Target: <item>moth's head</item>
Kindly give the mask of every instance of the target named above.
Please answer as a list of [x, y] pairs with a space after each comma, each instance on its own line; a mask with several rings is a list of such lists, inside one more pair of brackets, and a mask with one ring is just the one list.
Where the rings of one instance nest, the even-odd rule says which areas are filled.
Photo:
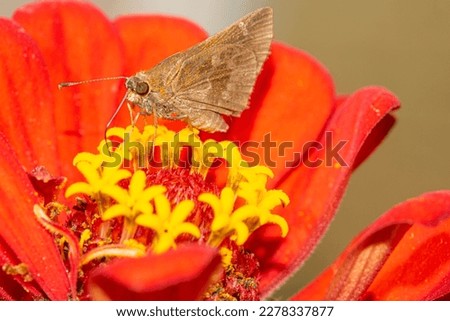
[[148, 83], [138, 75], [134, 75], [134, 76], [127, 78], [125, 85], [127, 89], [127, 94], [126, 99], [130, 102], [135, 105], [142, 106], [144, 99], [150, 91], [150, 87]]
[[149, 92], [150, 88], [148, 83], [137, 76], [132, 76], [127, 79], [125, 85], [127, 89], [139, 95], [143, 96], [147, 94]]

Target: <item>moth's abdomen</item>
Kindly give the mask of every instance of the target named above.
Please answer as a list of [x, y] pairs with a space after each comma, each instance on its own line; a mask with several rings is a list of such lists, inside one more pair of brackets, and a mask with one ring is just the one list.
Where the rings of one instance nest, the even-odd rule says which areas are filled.
[[199, 110], [192, 113], [188, 114], [187, 119], [188, 123], [192, 126], [201, 130], [209, 132], [226, 132], [229, 127], [220, 114], [207, 110]]

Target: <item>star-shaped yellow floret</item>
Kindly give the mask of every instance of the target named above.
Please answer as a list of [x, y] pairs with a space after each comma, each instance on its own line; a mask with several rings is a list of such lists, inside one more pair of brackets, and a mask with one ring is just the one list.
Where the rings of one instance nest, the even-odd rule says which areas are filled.
[[237, 145], [230, 141], [222, 141], [219, 143], [222, 149], [223, 158], [226, 160], [228, 168], [227, 185], [228, 186], [233, 188], [235, 183], [239, 177], [239, 169], [243, 167], [247, 167], [248, 165], [242, 158], [242, 156]]
[[[95, 198], [101, 198], [101, 194], [105, 194], [105, 191], [118, 190], [124, 190], [117, 185], [122, 180], [130, 177], [132, 173], [127, 170], [114, 167], [100, 167], [99, 162], [100, 156], [91, 154], [93, 157], [88, 157], [87, 153], [82, 153], [77, 155], [74, 161], [76, 160], [76, 166], [81, 173], [85, 178], [87, 182], [78, 182], [71, 185], [66, 191], [65, 196], [69, 197], [75, 194], [85, 194]], [[88, 159], [79, 159], [83, 157]]]
[[234, 185], [237, 191], [237, 195], [242, 198], [246, 199], [249, 204], [256, 204], [259, 200], [262, 193], [266, 192], [266, 186], [268, 178], [272, 178], [273, 174], [272, 170], [267, 167], [263, 166], [257, 166], [253, 167], [241, 168], [238, 171], [238, 175], [239, 179]]
[[129, 126], [126, 128], [112, 128], [107, 131], [107, 137], [118, 137], [124, 141], [115, 149], [113, 153], [121, 155], [123, 159], [130, 161], [134, 169], [142, 168], [146, 166], [148, 161], [148, 157], [154, 152], [154, 146], [158, 146], [173, 140], [175, 132], [169, 130], [163, 126], [154, 127], [156, 126], [147, 125], [141, 133], [136, 126]]
[[168, 130], [163, 126], [159, 127], [155, 130], [155, 126], [145, 126], [142, 134], [136, 126], [129, 126], [126, 128], [116, 127], [108, 129], [106, 136], [109, 137], [117, 137], [130, 144], [131, 148], [136, 145], [132, 143], [140, 143], [145, 146], [149, 141], [153, 141], [155, 139], [155, 132], [157, 137]]
[[141, 134], [137, 127], [133, 126], [129, 126], [126, 128], [112, 128], [107, 131], [107, 137], [118, 137], [124, 141], [116, 147], [112, 153], [115, 155], [119, 155], [123, 163], [126, 159], [129, 161], [134, 170], [145, 166], [147, 162], [147, 157], [149, 153], [149, 149], [148, 142], [149, 138], [146, 132]]
[[256, 215], [255, 207], [245, 205], [233, 211], [236, 198], [236, 195], [230, 187], [226, 187], [221, 191], [220, 198], [211, 193], [204, 193], [199, 196], [198, 200], [208, 204], [213, 208], [214, 216], [211, 226], [211, 234], [208, 243], [213, 246], [218, 246], [227, 237], [232, 237], [238, 245], [242, 245], [248, 238], [250, 234], [249, 230], [245, 222], [248, 219]]
[[[170, 130], [164, 126], [158, 126], [157, 129], [157, 135], [154, 140], [155, 147], [156, 146], [160, 146], [166, 143], [166, 144], [172, 142], [176, 133], [174, 131]], [[152, 129], [154, 132], [154, 126], [146, 126], [144, 130], [145, 132], [148, 131], [150, 132]]]
[[153, 207], [150, 202], [152, 200], [158, 195], [163, 195], [166, 191], [166, 187], [159, 185], [154, 185], [146, 188], [146, 176], [144, 171], [138, 170], [133, 174], [129, 185], [128, 190], [120, 189], [106, 189], [104, 192], [118, 203], [111, 206], [103, 213], [102, 218], [103, 220], [107, 220], [122, 216], [123, 216], [132, 221], [141, 214], [153, 214]]
[[173, 147], [177, 147], [179, 153], [179, 148], [183, 146], [190, 146], [192, 150], [191, 170], [201, 173], [203, 165], [202, 154], [203, 149], [203, 145], [202, 141], [199, 136], [199, 130], [192, 128], [184, 128], [175, 135], [173, 139]]
[[156, 233], [152, 246], [153, 253], [162, 253], [172, 248], [176, 247], [175, 239], [182, 234], [189, 234], [197, 238], [201, 236], [199, 228], [186, 220], [194, 208], [194, 202], [190, 200], [184, 200], [177, 204], [173, 210], [171, 210], [171, 206], [169, 201], [164, 194], [160, 194], [154, 197], [155, 209], [156, 214], [145, 214], [141, 215], [136, 218], [136, 223], [142, 226], [152, 229]]
[[[254, 231], [261, 226], [270, 223], [278, 225], [281, 230], [281, 236], [285, 237], [289, 230], [287, 221], [282, 216], [272, 213], [273, 209], [278, 206], [287, 206], [290, 201], [288, 196], [282, 190], [274, 190], [256, 192], [248, 190], [244, 192], [241, 191], [240, 196], [247, 201], [247, 204], [253, 206], [257, 212], [258, 221], [252, 221], [249, 225], [250, 231]], [[256, 198], [255, 195], [259, 195]]]
[[[241, 245], [246, 242], [251, 233], [261, 226], [270, 223], [278, 225], [281, 230], [281, 236], [284, 237], [288, 234], [288, 224], [284, 218], [276, 214], [272, 214], [272, 209], [279, 205], [286, 205], [290, 202], [288, 196], [283, 192], [279, 190], [273, 190], [258, 192], [251, 190], [243, 194], [247, 204], [241, 206], [234, 210], [236, 198], [237, 196], [231, 187], [225, 187], [221, 192], [220, 198], [211, 193], [204, 193], [199, 196], [198, 200], [208, 204], [213, 208], [214, 216], [211, 226], [211, 234], [208, 243], [213, 246], [219, 246], [222, 241], [227, 237], [235, 241], [237, 245]], [[254, 197], [261, 192], [263, 196]], [[250, 197], [245, 198], [246, 194]]]

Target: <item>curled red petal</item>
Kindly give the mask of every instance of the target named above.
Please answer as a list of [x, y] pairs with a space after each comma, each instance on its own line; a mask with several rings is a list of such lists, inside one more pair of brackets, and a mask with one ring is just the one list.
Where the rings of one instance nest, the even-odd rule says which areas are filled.
[[32, 171], [27, 174], [33, 187], [36, 192], [42, 197], [44, 201], [44, 205], [56, 201], [61, 191], [64, 187], [66, 182], [66, 178], [61, 176], [57, 177], [51, 175], [45, 167], [41, 166], [36, 166]]
[[93, 299], [98, 300], [195, 300], [201, 298], [210, 282], [215, 281], [221, 270], [221, 257], [216, 249], [195, 245], [182, 246], [175, 250], [171, 250], [163, 254], [156, 255], [150, 254], [145, 257], [134, 259], [122, 259], [94, 272], [89, 281], [89, 290]]
[[[278, 186], [291, 197], [291, 204], [283, 211], [291, 230], [285, 239], [279, 238], [279, 231], [272, 227], [263, 228], [254, 237], [251, 245], [261, 259], [262, 278], [261, 283], [263, 293], [269, 293], [273, 287], [287, 278], [308, 256], [324, 233], [333, 216], [340, 202], [350, 176], [356, 158], [361, 147], [371, 131], [388, 113], [399, 106], [398, 99], [385, 89], [376, 87], [369, 87], [357, 91], [338, 108], [328, 123], [319, 142], [323, 148], [316, 147], [313, 152], [308, 155], [308, 159], [304, 159], [301, 166], [295, 170]], [[344, 144], [341, 149], [335, 150], [340, 144]]]
[[450, 293], [450, 254], [448, 250], [450, 243], [450, 191], [443, 191], [423, 195], [416, 200], [417, 205], [411, 204], [403, 210], [407, 212], [418, 213], [422, 220], [426, 220], [426, 225], [420, 224], [414, 224], [407, 232], [398, 244], [362, 299], [383, 300], [435, 300]]
[[402, 203], [392, 208], [354, 239], [336, 261], [308, 286], [293, 297], [294, 300], [331, 300], [335, 299], [356, 300], [360, 299], [393, 300], [413, 300], [436, 299], [450, 292], [449, 280], [450, 276], [450, 257], [445, 249], [450, 243], [449, 231], [450, 227], [450, 191], [439, 191], [425, 194]]
[[38, 201], [26, 174], [18, 162], [14, 153], [1, 133], [0, 138], [0, 177], [2, 177], [2, 184], [0, 184], [0, 239], [4, 240], [9, 249], [1, 248], [1, 252], [10, 251], [16, 255], [18, 261], [11, 264], [24, 263], [33, 279], [42, 289], [49, 299], [56, 300], [67, 300], [69, 285], [65, 268], [51, 236], [37, 221], [33, 213], [33, 207]]
[[[376, 149], [381, 143], [396, 123], [396, 118], [393, 114], [388, 114], [378, 122], [369, 134], [361, 147], [355, 160], [352, 166], [354, 172]], [[341, 106], [349, 96], [346, 95], [342, 95], [337, 97], [336, 103], [338, 109]]]
[[35, 42], [25, 33], [21, 27], [12, 21], [0, 18], [0, 58], [2, 65], [0, 72], [0, 127], [15, 151], [21, 164], [29, 171], [39, 164], [44, 164], [52, 173], [59, 174], [59, 166], [56, 156], [56, 141], [54, 117], [54, 104], [50, 89], [49, 76], [42, 56]]
[[114, 27], [100, 11], [87, 2], [73, 1], [44, 1], [29, 4], [17, 10], [13, 17], [36, 41], [43, 55], [50, 74], [50, 92], [54, 94], [58, 154], [53, 156], [61, 159], [63, 175], [72, 178], [77, 175], [72, 166], [72, 161], [75, 154], [81, 151], [93, 151], [103, 137], [106, 124], [118, 102], [119, 98], [118, 88], [120, 84], [116, 81], [105, 81], [58, 90], [58, 84], [62, 82], [86, 80], [103, 77], [123, 75], [123, 60], [119, 37]]
[[360, 150], [352, 166], [354, 170], [360, 166], [376, 149], [393, 127], [395, 125], [396, 119], [394, 115], [388, 114], [375, 126], [367, 138]]

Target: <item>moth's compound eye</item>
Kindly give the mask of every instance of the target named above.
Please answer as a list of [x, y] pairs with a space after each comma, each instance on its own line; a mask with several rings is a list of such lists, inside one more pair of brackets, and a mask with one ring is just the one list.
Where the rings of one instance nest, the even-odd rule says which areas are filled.
[[141, 81], [136, 84], [135, 92], [140, 95], [144, 95], [148, 93], [149, 91], [149, 86], [146, 82], [142, 81]]
[[137, 77], [132, 77], [128, 78], [125, 84], [126, 88], [138, 94], [139, 95], [144, 95], [148, 93], [149, 91], [149, 87], [148, 83], [144, 81]]

